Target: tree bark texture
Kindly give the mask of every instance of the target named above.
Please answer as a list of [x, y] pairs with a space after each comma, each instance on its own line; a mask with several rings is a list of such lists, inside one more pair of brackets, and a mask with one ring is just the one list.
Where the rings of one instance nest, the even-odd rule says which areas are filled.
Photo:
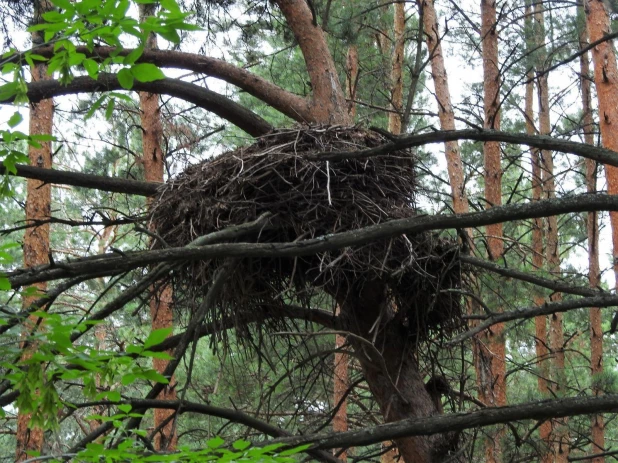
[[[539, 367], [539, 374], [537, 378], [538, 389], [542, 397], [549, 398], [548, 384], [549, 372], [547, 361], [549, 357], [547, 325], [547, 315], [535, 317], [535, 347], [536, 357]], [[532, 221], [532, 265], [534, 270], [538, 272], [542, 271], [545, 265], [543, 218], [537, 218]], [[535, 126], [534, 105], [534, 91], [533, 68], [527, 73], [527, 79], [525, 97], [525, 108], [526, 130], [529, 135], [536, 135], [538, 131]], [[531, 147], [532, 201], [540, 201], [543, 195], [542, 188], [541, 158], [539, 149]], [[541, 462], [550, 463], [554, 460], [551, 449], [551, 421], [545, 421], [539, 425], [539, 433], [544, 445], [541, 449]], [[532, 13], [529, 0], [526, 4], [527, 29], [532, 30]], [[545, 302], [545, 298], [537, 291], [534, 296], [534, 304], [541, 307]], [[532, 36], [528, 39], [532, 42]]]
[[405, 54], [405, 2], [398, 2], [394, 4], [394, 23], [393, 32], [394, 44], [392, 56], [391, 81], [391, 106], [394, 112], [389, 113], [388, 130], [392, 133], [397, 135], [401, 133], [402, 127], [403, 103], [403, 69]]
[[[594, 67], [594, 79], [598, 100], [599, 124], [603, 146], [618, 151], [618, 132], [614, 129], [618, 122], [618, 71], [615, 53], [612, 42], [606, 41], [599, 44], [592, 49], [592, 56]], [[602, 0], [584, 0], [584, 6], [590, 42], [598, 41], [611, 31], [609, 15]], [[618, 284], [618, 213], [612, 211], [610, 218], [612, 231], [613, 253], [613, 266], [616, 279]], [[606, 166], [607, 189], [609, 194], [614, 195], [618, 194], [618, 168]]]
[[[438, 414], [435, 404], [425, 387], [415, 357], [415, 342], [411, 341], [406, 329], [394, 315], [394, 311], [387, 297], [386, 289], [380, 282], [366, 282], [362, 288], [354, 288], [344, 293], [334, 294], [340, 304], [342, 321], [347, 330], [366, 341], [350, 336], [349, 341], [357, 354], [366, 381], [380, 409], [386, 423], [398, 421], [402, 419], [428, 417]], [[439, 461], [455, 446], [455, 441], [452, 437], [439, 434], [430, 437], [421, 436], [395, 439], [399, 454], [405, 463], [430, 463]]]
[[[343, 432], [348, 431], [347, 406], [347, 399], [345, 398], [349, 385], [348, 375], [349, 361], [349, 357], [347, 353], [341, 352], [336, 352], [334, 356], [334, 405], [339, 407], [333, 418], [333, 432]], [[337, 334], [335, 337], [335, 348], [340, 350], [347, 342], [345, 336]], [[347, 451], [343, 451], [337, 456], [341, 461], [347, 461]], [[335, 456], [339, 453], [340, 449], [335, 449]], [[335, 314], [338, 315], [340, 311], [338, 307]]]
[[[596, 384], [595, 377], [603, 373], [603, 336], [601, 312], [600, 308], [594, 306], [590, 311], [590, 336], [592, 391], [595, 396], [601, 395], [602, 391]], [[583, 53], [580, 57], [580, 84], [582, 97], [583, 125], [584, 141], [589, 144], [594, 144], [594, 124], [592, 112], [590, 74], [590, 65], [588, 53]], [[598, 288], [600, 284], [599, 243], [599, 225], [597, 212], [589, 212], [587, 217], [588, 260], [589, 270], [589, 283], [591, 288]], [[604, 420], [602, 413], [591, 416], [591, 454], [598, 454], [605, 451]], [[586, 184], [588, 193], [593, 194], [597, 192], [597, 162], [585, 159], [586, 173]], [[588, 34], [585, 22], [580, 24], [579, 41], [580, 51], [588, 45]], [[603, 463], [606, 459], [602, 456], [591, 459], [591, 463]]]
[[313, 90], [312, 99], [311, 119], [305, 122], [325, 124], [348, 124], [350, 120], [346, 108], [346, 104], [342, 88], [334, 62], [326, 41], [324, 32], [316, 22], [306, 0], [275, 0], [295, 36], [304, 58]]
[[[544, 5], [540, 3], [534, 3], [534, 39], [537, 51], [536, 69], [538, 73], [537, 85], [539, 120], [539, 130], [541, 135], [549, 135], [551, 130], [548, 76], [546, 69], [548, 65], [545, 38], [544, 11]], [[549, 333], [549, 346], [551, 354], [550, 372], [552, 381], [550, 386], [553, 394], [559, 396], [563, 394], [566, 388], [564, 339], [563, 330], [563, 318], [561, 313], [557, 313], [550, 316]], [[546, 251], [547, 269], [556, 278], [560, 278], [560, 255], [557, 216], [551, 216], [547, 218], [546, 239]], [[558, 463], [567, 463], [570, 452], [567, 418], [552, 423], [552, 435], [554, 460]], [[542, 170], [542, 185], [544, 197], [548, 199], [555, 199], [555, 186], [553, 153], [549, 150], [541, 150]], [[550, 302], [558, 302], [563, 298], [560, 292], [553, 292], [550, 297]]]
[[[431, 73], [437, 102], [440, 125], [442, 130], [456, 130], [453, 108], [451, 102], [449, 87], [442, 49], [434, 0], [424, 0], [418, 3], [423, 12], [423, 30], [426, 40], [431, 68]], [[445, 145], [445, 153], [450, 186], [453, 202], [453, 208], [456, 213], [465, 213], [469, 211], [467, 196], [465, 189], [465, 178], [458, 141], [447, 141]]]
[[[498, 323], [478, 336], [474, 345], [475, 355], [475, 366], [479, 391], [479, 399], [489, 407], [506, 405], [506, 374], [504, 324]], [[500, 77], [498, 49], [498, 35], [496, 25], [496, 0], [481, 0], [481, 39], [484, 81], [484, 128], [500, 129]], [[489, 207], [502, 205], [501, 192], [501, 182], [502, 176], [500, 143], [489, 142], [484, 144], [485, 188], [485, 197]], [[485, 462], [494, 463], [502, 461], [502, 450], [501, 441], [504, 435], [504, 429], [500, 427], [488, 432], [485, 439]], [[498, 260], [504, 252], [502, 225], [497, 224], [486, 227], [487, 239], [487, 247], [490, 259]], [[503, 310], [499, 307], [495, 307], [497, 313]]]
[[[48, 263], [50, 252], [50, 223], [40, 225], [26, 229], [23, 245], [24, 266], [29, 267]], [[28, 179], [27, 184], [25, 213], [27, 223], [38, 220], [43, 220], [51, 217], [51, 185], [32, 179]], [[42, 429], [30, 426], [31, 415], [18, 411], [16, 435], [16, 463], [29, 458], [28, 452], [41, 452], [44, 444], [44, 433]], [[30, 135], [47, 135], [53, 133], [53, 119], [54, 107], [52, 98], [44, 101], [30, 105], [29, 130]], [[32, 166], [47, 169], [52, 167], [52, 151], [51, 142], [42, 142], [40, 148], [28, 146], [28, 155]], [[32, 81], [36, 82], [51, 79], [47, 74], [47, 66], [41, 63], [34, 66], [31, 70]], [[45, 0], [33, 2], [35, 23], [40, 22], [40, 15], [49, 10], [52, 6]], [[30, 332], [37, 329], [38, 317], [29, 317], [22, 334], [27, 338]], [[39, 297], [35, 295], [23, 298], [22, 304], [24, 308], [28, 307]], [[35, 44], [42, 39], [41, 33], [34, 32], [31, 39]], [[40, 291], [44, 292], [47, 287], [46, 283], [42, 282], [33, 285]], [[32, 345], [24, 353], [22, 359], [28, 358], [36, 347]]]
[[[139, 92], [142, 135], [142, 160], [146, 182], [163, 182], [164, 176], [165, 157], [161, 145], [163, 134], [158, 94], [146, 92]], [[173, 291], [170, 284], [164, 283], [162, 285], [153, 287], [149, 304], [151, 316], [152, 330], [173, 328]], [[155, 430], [154, 443], [155, 449], [168, 451], [175, 450], [177, 442], [176, 423], [173, 410], [158, 409], [154, 410], [154, 426]], [[173, 375], [169, 380], [169, 385], [159, 394], [158, 399], [167, 400], [176, 400], [175, 379]], [[140, 16], [141, 20], [155, 13], [156, 4], [141, 4], [140, 9]], [[153, 358], [153, 367], [157, 372], [163, 374], [169, 362], [165, 359]], [[145, 45], [145, 49], [157, 49], [157, 35], [150, 34]]]
[[[488, 129], [500, 130], [500, 76], [498, 46], [498, 34], [496, 26], [496, 0], [481, 0], [481, 40], [484, 82], [484, 127]], [[500, 143], [487, 141], [484, 145], [485, 197], [487, 208], [502, 205], [501, 190], [501, 180], [502, 176]], [[486, 227], [488, 251], [492, 259], [498, 259], [503, 253], [502, 233], [502, 224], [498, 224]]]

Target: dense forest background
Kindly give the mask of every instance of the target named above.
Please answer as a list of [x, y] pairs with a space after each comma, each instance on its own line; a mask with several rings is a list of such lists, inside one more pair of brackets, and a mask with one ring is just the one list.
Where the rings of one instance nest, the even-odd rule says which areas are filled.
[[186, 1], [164, 0], [0, 0], [2, 49], [0, 175], [0, 458], [9, 461], [152, 461], [505, 462], [611, 461], [618, 458], [617, 294], [618, 257], [618, 83], [612, 1], [492, 1], [236, 0]]

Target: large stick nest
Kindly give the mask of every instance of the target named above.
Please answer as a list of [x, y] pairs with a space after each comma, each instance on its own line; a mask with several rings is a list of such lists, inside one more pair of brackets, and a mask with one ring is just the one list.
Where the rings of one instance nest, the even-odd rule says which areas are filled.
[[[417, 188], [414, 171], [415, 159], [409, 151], [397, 151], [385, 156], [356, 160], [325, 161], [310, 159], [312, 155], [324, 152], [351, 152], [377, 146], [386, 142], [382, 135], [355, 127], [315, 127], [311, 128], [279, 130], [261, 138], [252, 146], [235, 150], [193, 166], [166, 184], [153, 206], [153, 221], [159, 234], [169, 246], [184, 246], [196, 238], [227, 227], [253, 221], [267, 211], [273, 215], [271, 226], [242, 241], [255, 242], [290, 242], [361, 228], [395, 219], [410, 217], [416, 215], [415, 196]], [[460, 324], [460, 296], [456, 290], [461, 284], [457, 243], [428, 233], [402, 236], [361, 246], [296, 258], [246, 258], [241, 260], [226, 284], [216, 315], [240, 320], [264, 308], [290, 304], [315, 305], [319, 294], [340, 300], [351, 292], [357, 293], [365, 283], [379, 281], [387, 286], [389, 296], [404, 324], [411, 332], [425, 337], [432, 329], [450, 330]], [[174, 275], [188, 300], [200, 300], [221, 261], [199, 261], [187, 264]]]

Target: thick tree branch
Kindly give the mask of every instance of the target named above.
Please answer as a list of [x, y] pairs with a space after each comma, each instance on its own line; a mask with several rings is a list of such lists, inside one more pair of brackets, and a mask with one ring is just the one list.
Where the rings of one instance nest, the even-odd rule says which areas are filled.
[[[19, 164], [15, 166], [17, 170], [16, 174], [8, 173], [20, 177], [40, 180], [46, 183], [58, 184], [74, 186], [95, 189], [110, 192], [123, 193], [144, 196], [151, 196], [155, 195], [162, 184], [151, 182], [147, 182], [75, 172], [61, 171], [53, 169], [48, 169]], [[0, 176], [7, 173], [6, 168], [0, 164]]]
[[311, 443], [311, 449], [327, 449], [368, 445], [384, 441], [405, 437], [440, 434], [522, 420], [547, 420], [547, 419], [618, 411], [618, 395], [612, 394], [595, 397], [580, 397], [555, 400], [549, 400], [495, 408], [487, 408], [469, 413], [449, 414], [417, 419], [409, 419], [354, 431], [278, 439], [262, 443], [266, 445], [277, 442], [292, 447]]
[[[273, 128], [270, 124], [256, 114], [235, 102], [221, 95], [194, 84], [170, 78], [166, 78], [152, 82], [134, 82], [132, 91], [144, 91], [159, 94], [164, 94], [184, 100], [213, 113], [237, 126], [249, 134], [256, 137], [267, 133]], [[36, 102], [57, 96], [81, 93], [87, 93], [123, 90], [115, 74], [100, 73], [97, 80], [86, 77], [76, 77], [69, 85], [64, 85], [55, 80], [40, 81], [28, 84], [28, 97], [31, 102]]]
[[435, 230], [476, 227], [490, 224], [570, 213], [604, 210], [618, 210], [618, 196], [595, 194], [509, 205], [491, 208], [485, 211], [462, 214], [449, 215], [419, 216], [391, 221], [355, 230], [289, 243], [225, 243], [202, 246], [175, 248], [128, 253], [124, 256], [106, 254], [94, 256], [74, 261], [17, 270], [8, 274], [11, 283], [14, 288], [42, 281], [46, 281], [86, 274], [99, 276], [113, 274], [162, 262], [176, 262], [227, 257], [293, 257], [331, 251], [345, 247], [362, 245], [375, 240], [386, 239], [406, 233], [412, 234]]
[[558, 139], [553, 137], [529, 135], [520, 133], [513, 133], [491, 130], [465, 129], [467, 130], [439, 131], [395, 137], [391, 142], [375, 148], [352, 152], [331, 152], [319, 153], [310, 157], [311, 159], [332, 161], [346, 159], [361, 159], [379, 155], [384, 155], [396, 150], [420, 146], [433, 143], [440, 143], [459, 140], [490, 141], [495, 141], [519, 145], [526, 145], [544, 150], [556, 151], [578, 155], [590, 159], [613, 166], [618, 166], [618, 153], [611, 150], [587, 144]]
[[[292, 93], [253, 73], [219, 59], [196, 54], [165, 50], [151, 49], [153, 50], [145, 50], [137, 62], [140, 63], [145, 62], [154, 64], [162, 68], [172, 68], [189, 70], [219, 79], [238, 87], [294, 120], [301, 123], [311, 120], [310, 101]], [[83, 46], [75, 48], [77, 52], [82, 53], [91, 58], [108, 58], [112, 52], [118, 52], [114, 47], [96, 47], [92, 52]], [[36, 48], [35, 54], [50, 58], [55, 53], [52, 46]], [[134, 49], [123, 49], [117, 55], [126, 56]], [[20, 56], [16, 56], [16, 62]]]

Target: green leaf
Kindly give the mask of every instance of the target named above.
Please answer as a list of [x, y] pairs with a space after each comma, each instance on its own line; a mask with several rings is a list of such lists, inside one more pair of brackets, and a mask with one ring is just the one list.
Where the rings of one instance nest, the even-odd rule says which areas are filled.
[[18, 125], [23, 121], [23, 117], [22, 116], [19, 112], [15, 112], [11, 117], [8, 122], [9, 127], [12, 128], [16, 127]]
[[119, 82], [122, 87], [128, 90], [132, 88], [133, 86], [134, 81], [134, 77], [131, 72], [130, 70], [125, 68], [125, 69], [120, 70], [117, 76]]
[[105, 116], [106, 120], [110, 120], [113, 114], [113, 113], [115, 106], [115, 99], [113, 98], [109, 98], [108, 104], [106, 109]]
[[218, 436], [212, 439], [211, 439], [206, 442], [207, 447], [211, 449], [215, 449], [220, 447], [226, 442], [220, 437]]
[[143, 349], [147, 349], [162, 342], [172, 333], [173, 329], [171, 326], [166, 328], [162, 328], [154, 330], [149, 334], [148, 338], [144, 341]]
[[128, 413], [131, 411], [132, 407], [130, 404], [121, 404], [123, 405], [118, 405], [118, 409], [126, 414], [127, 413]]
[[11, 289], [11, 285], [8, 279], [4, 276], [0, 276], [0, 291], [8, 291]]
[[124, 59], [124, 64], [128, 65], [132, 65], [140, 58], [143, 53], [144, 49], [143, 47], [138, 47], [129, 53]]
[[143, 373], [143, 377], [149, 380], [159, 383], [164, 384], [168, 384], [169, 380], [155, 370], [148, 370], [144, 372]]
[[143, 82], [150, 82], [166, 78], [164, 74], [156, 65], [149, 63], [139, 63], [141, 64], [134, 65], [131, 69], [131, 73], [138, 81]]
[[176, 2], [175, 0], [160, 0], [160, 3], [163, 8], [169, 10], [167, 11], [176, 12], [181, 12], [181, 10], [179, 6]]
[[86, 115], [85, 116], [85, 120], [87, 120], [91, 118], [94, 114], [101, 106], [103, 102], [107, 99], [107, 95], [104, 95], [99, 98], [95, 102], [88, 111]]
[[232, 444], [233, 448], [237, 450], [242, 451], [246, 449], [250, 446], [251, 446], [251, 443], [247, 441], [241, 439], [236, 441]]

